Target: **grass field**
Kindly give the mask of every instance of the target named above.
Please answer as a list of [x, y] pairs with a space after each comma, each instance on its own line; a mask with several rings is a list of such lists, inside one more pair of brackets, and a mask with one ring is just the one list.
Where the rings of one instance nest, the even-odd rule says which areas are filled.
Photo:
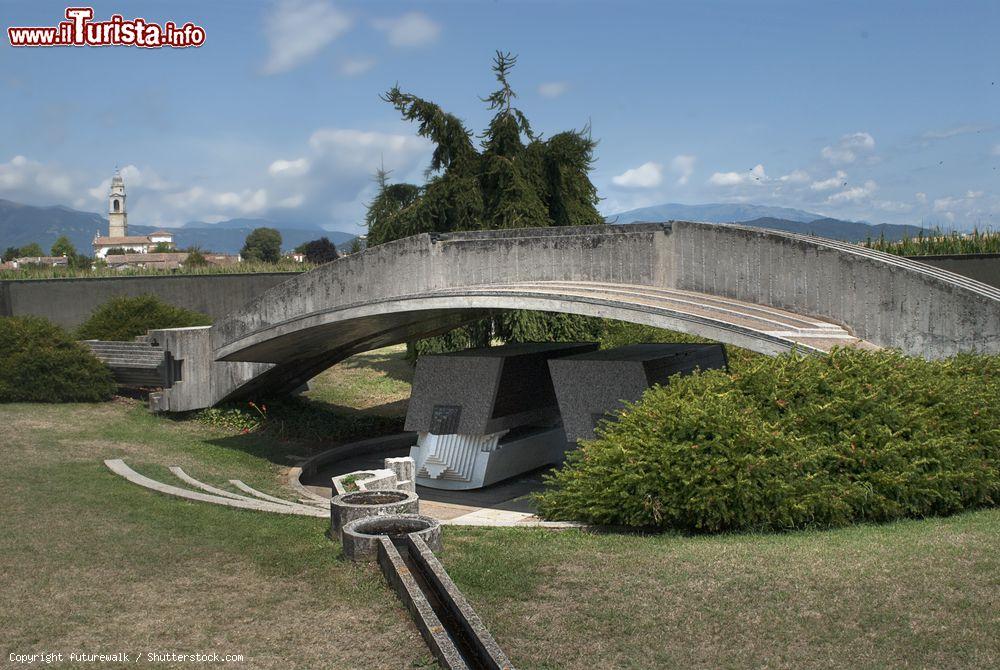
[[[408, 668], [434, 665], [406, 612], [375, 570], [345, 563], [325, 536], [323, 520], [254, 513], [165, 498], [108, 473], [101, 459], [121, 456], [142, 472], [168, 482], [166, 466], [177, 464], [199, 479], [218, 485], [237, 477], [264, 491], [281, 494], [284, 469], [317, 446], [230, 433], [196, 422], [151, 416], [134, 400], [94, 405], [0, 405], [0, 575], [0, 646], [5, 664], [11, 652], [210, 652], [245, 655], [241, 668]], [[825, 532], [701, 537], [628, 535], [497, 529], [445, 529], [443, 561], [519, 668], [922, 667], [931, 668], [998, 667], [1000, 656], [1000, 509], [951, 517]], [[322, 375], [311, 395], [359, 411], [398, 412], [407, 394], [406, 369], [398, 349], [351, 360]]]

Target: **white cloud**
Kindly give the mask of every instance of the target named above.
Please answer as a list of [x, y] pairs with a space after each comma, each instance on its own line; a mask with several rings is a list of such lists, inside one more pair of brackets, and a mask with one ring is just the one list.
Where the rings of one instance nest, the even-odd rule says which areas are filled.
[[636, 168], [628, 169], [623, 174], [612, 177], [612, 182], [616, 185], [627, 188], [652, 188], [660, 185], [662, 178], [662, 167], [659, 163], [651, 162], [647, 162]]
[[875, 146], [875, 141], [872, 135], [866, 132], [858, 132], [842, 136], [835, 145], [823, 147], [821, 154], [823, 158], [834, 164], [847, 164], [855, 162], [860, 154], [871, 152]]
[[810, 181], [810, 176], [806, 171], [797, 169], [788, 174], [779, 177], [779, 181], [789, 183], [804, 183]]
[[[119, 171], [126, 185], [127, 194], [138, 190], [155, 191], [165, 191], [174, 187], [150, 169], [141, 170], [135, 165], [130, 164], [121, 167]], [[88, 189], [88, 194], [94, 199], [101, 201], [106, 199], [110, 190], [111, 176], [108, 176], [93, 188]]]
[[268, 170], [269, 174], [273, 176], [279, 176], [296, 177], [304, 175], [309, 171], [310, 165], [309, 160], [305, 157], [293, 160], [288, 160], [278, 159], [271, 163]]
[[348, 77], [354, 77], [365, 73], [371, 70], [376, 64], [376, 60], [372, 58], [349, 58], [342, 61], [339, 65], [338, 69], [341, 74]]
[[847, 175], [843, 170], [838, 170], [834, 176], [824, 180], [815, 181], [810, 185], [810, 189], [814, 191], [821, 191], [832, 190], [844, 186]]
[[940, 130], [932, 130], [924, 132], [920, 137], [925, 140], [931, 140], [948, 139], [956, 136], [973, 133], [981, 132], [985, 130], [991, 130], [991, 126], [979, 124], [966, 124]]
[[922, 204], [927, 202], [927, 194], [924, 192], [917, 192], [916, 194], [915, 192], [915, 197], [919, 203], [923, 203]]
[[877, 183], [872, 180], [868, 180], [861, 186], [852, 187], [830, 196], [825, 201], [830, 204], [838, 204], [855, 203], [870, 198], [873, 193], [878, 189]]
[[16, 155], [6, 163], [0, 163], [0, 193], [4, 193], [21, 202], [43, 202], [54, 199], [63, 200], [70, 198], [78, 192], [73, 177], [58, 167], [44, 164], [31, 160], [22, 155]]
[[568, 83], [563, 81], [543, 82], [538, 87], [538, 92], [542, 97], [552, 99], [559, 97], [568, 91], [570, 87]]
[[320, 158], [343, 167], [363, 169], [372, 173], [383, 158], [389, 166], [400, 163], [409, 163], [413, 157], [428, 151], [431, 145], [428, 141], [421, 137], [352, 129], [322, 128], [315, 131], [309, 139], [309, 146]]
[[298, 193], [281, 200], [276, 203], [277, 207], [292, 209], [301, 207], [305, 200], [305, 195]]
[[884, 200], [874, 203], [875, 207], [883, 211], [895, 213], [905, 213], [911, 211], [914, 205], [898, 201]]
[[426, 45], [435, 42], [441, 33], [441, 27], [421, 12], [410, 12], [396, 18], [388, 19], [377, 19], [372, 23], [376, 29], [386, 33], [390, 45], [396, 47], [413, 47]]
[[268, 202], [268, 195], [265, 189], [247, 189], [240, 192], [225, 192], [213, 194], [210, 203], [219, 208], [230, 211], [236, 211], [242, 214], [258, 214], [266, 209]]
[[671, 162], [671, 168], [673, 172], [679, 175], [677, 182], [678, 185], [686, 185], [690, 177], [693, 173], [696, 160], [696, 156], [692, 155], [685, 155], [681, 154], [674, 157]]
[[758, 164], [752, 169], [746, 172], [741, 173], [735, 172], [715, 172], [709, 179], [709, 183], [719, 186], [733, 186], [745, 184], [763, 183], [769, 180], [769, 179], [762, 164]]
[[269, 49], [268, 57], [263, 67], [263, 74], [276, 74], [290, 70], [306, 62], [318, 54], [322, 49], [348, 31], [353, 22], [350, 16], [334, 7], [331, 3], [323, 0], [282, 0], [265, 18], [265, 36]]

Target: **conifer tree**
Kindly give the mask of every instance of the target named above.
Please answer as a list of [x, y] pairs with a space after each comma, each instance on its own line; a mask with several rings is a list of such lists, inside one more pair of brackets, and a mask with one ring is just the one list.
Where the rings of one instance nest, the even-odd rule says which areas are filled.
[[[589, 178], [596, 142], [590, 137], [590, 129], [563, 131], [546, 140], [534, 132], [525, 114], [514, 105], [517, 96], [509, 81], [517, 56], [497, 51], [492, 68], [499, 87], [482, 100], [494, 114], [487, 128], [479, 135], [477, 148], [473, 134], [459, 118], [444, 111], [439, 105], [393, 87], [381, 97], [399, 111], [403, 119], [417, 123], [417, 132], [435, 145], [424, 186], [389, 182], [389, 173], [382, 169], [377, 172], [378, 191], [367, 210], [368, 244], [373, 246], [420, 233], [573, 225], [596, 225], [604, 222], [597, 209], [597, 191]], [[495, 337], [508, 341], [563, 339], [586, 339], [594, 336], [596, 321], [579, 317], [525, 312], [512, 312], [418, 344], [416, 351], [440, 351], [471, 346], [487, 346]]]

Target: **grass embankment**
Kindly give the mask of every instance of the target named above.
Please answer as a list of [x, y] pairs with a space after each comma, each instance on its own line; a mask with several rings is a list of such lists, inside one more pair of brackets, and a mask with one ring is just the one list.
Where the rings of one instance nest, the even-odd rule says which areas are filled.
[[[0, 626], [3, 654], [55, 651], [200, 651], [246, 655], [245, 667], [403, 668], [426, 665], [431, 658], [406, 614], [375, 570], [344, 563], [325, 536], [322, 520], [253, 513], [167, 498], [135, 486], [107, 471], [101, 460], [120, 456], [143, 473], [168, 482], [167, 465], [181, 465], [194, 477], [220, 486], [237, 477], [262, 490], [288, 496], [281, 483], [282, 469], [311, 452], [311, 445], [150, 415], [134, 401], [87, 405], [0, 405], [0, 507], [4, 513], [4, 533], [0, 533]], [[446, 529], [444, 563], [519, 668], [672, 667], [992, 667], [999, 663], [997, 594], [1000, 590], [1000, 509], [952, 517], [823, 532], [695, 537], [672, 535], [649, 536], [520, 530]], [[311, 393], [364, 412], [389, 411], [407, 382], [390, 374], [401, 351], [356, 358], [326, 373]]]

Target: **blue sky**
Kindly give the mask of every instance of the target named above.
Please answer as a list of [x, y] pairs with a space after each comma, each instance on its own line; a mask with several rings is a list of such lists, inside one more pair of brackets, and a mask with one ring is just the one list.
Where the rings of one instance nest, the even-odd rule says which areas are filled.
[[[478, 132], [490, 116], [479, 99], [494, 88], [489, 61], [497, 48], [519, 55], [512, 79], [522, 107], [538, 130], [550, 134], [589, 123], [599, 143], [593, 179], [600, 192], [604, 214], [664, 202], [745, 202], [788, 206], [859, 221], [1000, 227], [1000, 2], [506, 2], [343, 2], [328, 0], [261, 2], [93, 2], [97, 20], [117, 13], [156, 22], [197, 23], [208, 32], [204, 46], [195, 49], [81, 48], [13, 49], [3, 34], [0, 65], [0, 197], [33, 204], [63, 204], [89, 211], [105, 211], [108, 180], [116, 164], [122, 166], [129, 192], [130, 222], [155, 226], [253, 216], [356, 233], [381, 159], [399, 180], [419, 180], [429, 157], [429, 146], [378, 95], [393, 84], [439, 103]], [[6, 0], [0, 3], [2, 26], [54, 25], [63, 18], [64, 2]]]

